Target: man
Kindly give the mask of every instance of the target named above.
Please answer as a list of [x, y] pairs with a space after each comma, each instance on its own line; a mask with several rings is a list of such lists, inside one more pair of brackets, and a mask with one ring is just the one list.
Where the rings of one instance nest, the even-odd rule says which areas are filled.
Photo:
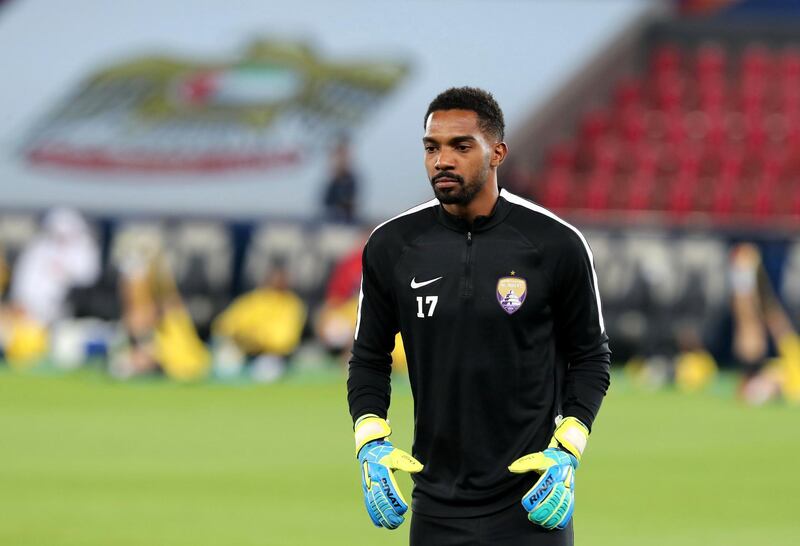
[[[608, 384], [610, 357], [590, 249], [581, 233], [541, 207], [498, 188], [497, 170], [507, 155], [502, 112], [492, 96], [483, 90], [466, 87], [446, 90], [432, 101], [425, 116], [424, 152], [426, 169], [436, 198], [377, 226], [365, 246], [359, 311], [348, 383], [348, 402], [355, 425], [356, 450], [362, 469], [362, 488], [368, 513], [376, 526], [398, 528], [408, 507], [394, 483], [393, 470], [412, 471], [414, 482], [411, 545], [564, 545], [573, 543], [574, 473]], [[402, 334], [415, 406], [414, 457], [394, 447], [386, 438], [391, 431], [386, 419], [390, 396], [390, 353], [397, 330]]]

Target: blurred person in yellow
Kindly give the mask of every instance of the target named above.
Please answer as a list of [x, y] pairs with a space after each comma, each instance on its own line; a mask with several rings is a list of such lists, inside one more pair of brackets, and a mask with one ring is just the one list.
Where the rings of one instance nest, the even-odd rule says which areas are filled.
[[676, 337], [680, 352], [675, 359], [675, 385], [684, 392], [692, 392], [701, 390], [706, 387], [716, 378], [718, 369], [716, 361], [709, 351], [704, 346], [697, 329], [694, 325], [687, 324], [678, 329]]
[[119, 288], [123, 311], [122, 319], [126, 340], [113, 354], [110, 364], [111, 375], [124, 379], [145, 373], [161, 370], [170, 378], [182, 381], [198, 380], [206, 376], [210, 365], [210, 354], [199, 336], [177, 288], [172, 274], [158, 244], [132, 234], [120, 244], [119, 268], [120, 276]]
[[[800, 403], [800, 338], [776, 294], [762, 263], [760, 252], [754, 244], [745, 243], [736, 246], [731, 253], [732, 310], [734, 321], [733, 351], [736, 357], [742, 364], [744, 376], [739, 389], [739, 395], [747, 403], [757, 405], [781, 396], [790, 403]], [[771, 336], [778, 354], [772, 358], [768, 357], [769, 341]]]
[[50, 210], [44, 217], [40, 232], [23, 250], [13, 267], [10, 285], [10, 306], [0, 321], [0, 342], [3, 346], [6, 359], [12, 367], [21, 368], [30, 367], [46, 356], [48, 348], [48, 330], [70, 314], [66, 304], [69, 292], [72, 288], [89, 286], [98, 279], [100, 272], [100, 258], [98, 246], [85, 219], [76, 211], [64, 208]]
[[48, 331], [44, 326], [29, 317], [18, 308], [13, 307], [2, 311], [0, 318], [0, 343], [3, 347], [4, 356], [10, 367], [16, 370], [28, 369], [37, 365], [47, 354], [49, 347]]
[[224, 377], [238, 374], [246, 361], [250, 363], [250, 374], [253, 379], [269, 382], [279, 379], [286, 371], [288, 357], [298, 348], [306, 321], [307, 311], [305, 303], [290, 287], [288, 272], [283, 263], [275, 263], [257, 288], [236, 298], [215, 320], [212, 326], [212, 333], [214, 337], [215, 359], [218, 374]]

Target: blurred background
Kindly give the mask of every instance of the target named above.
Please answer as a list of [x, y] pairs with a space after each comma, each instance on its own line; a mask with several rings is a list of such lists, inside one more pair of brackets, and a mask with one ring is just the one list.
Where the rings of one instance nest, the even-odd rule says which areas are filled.
[[[0, 5], [0, 240], [0, 543], [17, 545], [170, 544], [403, 544], [407, 535], [373, 530], [362, 506], [343, 386], [355, 319], [363, 243], [375, 225], [431, 196], [421, 157], [422, 116], [431, 98], [449, 86], [472, 85], [491, 90], [505, 111], [511, 154], [498, 173], [501, 186], [546, 206], [582, 229], [593, 249], [614, 358], [612, 390], [601, 413], [581, 477], [576, 523], [582, 544], [797, 543], [800, 473], [793, 469], [754, 473], [760, 456], [783, 459], [799, 447], [797, 408], [800, 398], [800, 24], [800, 0], [550, 0], [369, 2], [157, 1], [132, 2], [5, 0]], [[410, 446], [412, 417], [401, 338], [397, 337], [392, 418], [397, 442]], [[744, 492], [767, 489], [772, 500], [759, 503]]]

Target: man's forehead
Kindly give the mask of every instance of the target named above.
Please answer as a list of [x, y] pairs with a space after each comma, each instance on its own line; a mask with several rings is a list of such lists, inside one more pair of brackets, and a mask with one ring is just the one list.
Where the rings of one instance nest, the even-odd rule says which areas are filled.
[[481, 133], [477, 113], [470, 110], [453, 109], [449, 110], [438, 110], [431, 113], [426, 121], [425, 134], [427, 136], [452, 134], [469, 135], [477, 135]]

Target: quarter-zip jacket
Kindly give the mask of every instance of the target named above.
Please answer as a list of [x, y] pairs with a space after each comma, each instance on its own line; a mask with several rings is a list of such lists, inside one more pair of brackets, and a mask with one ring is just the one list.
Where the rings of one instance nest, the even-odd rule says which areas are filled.
[[447, 213], [435, 198], [377, 226], [365, 246], [356, 336], [349, 368], [348, 399], [353, 420], [370, 412], [386, 418], [390, 399], [391, 353], [396, 332], [402, 333], [414, 403], [415, 431], [412, 454], [426, 466], [414, 476], [413, 509], [422, 514], [444, 517], [468, 517], [488, 514], [516, 503], [533, 483], [532, 475], [511, 475], [506, 466], [522, 455], [546, 448], [555, 426], [556, 415], [574, 416], [591, 428], [609, 384], [610, 357], [591, 251], [582, 234], [549, 211], [502, 189], [492, 214], [469, 223]]

